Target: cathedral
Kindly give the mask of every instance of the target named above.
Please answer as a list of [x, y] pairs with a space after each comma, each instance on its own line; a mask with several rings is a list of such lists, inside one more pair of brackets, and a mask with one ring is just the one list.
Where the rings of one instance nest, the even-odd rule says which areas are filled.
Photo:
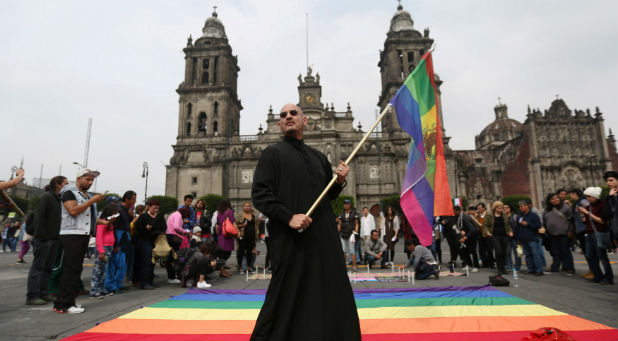
[[[530, 110], [524, 123], [508, 118], [506, 105], [500, 104], [495, 108], [496, 120], [475, 136], [476, 150], [456, 151], [449, 148], [448, 137], [444, 138], [449, 185], [453, 197], [464, 197], [471, 201], [493, 201], [505, 195], [528, 195], [539, 205], [543, 195], [560, 187], [579, 187], [600, 183], [602, 172], [607, 169], [618, 169], [614, 136], [605, 137], [602, 115], [598, 108], [593, 117], [589, 111], [571, 111], [561, 99], [556, 99], [546, 111]], [[200, 37], [194, 41], [190, 37], [185, 48], [185, 76], [177, 91], [179, 95], [178, 135], [166, 173], [166, 195], [181, 199], [187, 193], [197, 197], [209, 194], [218, 194], [230, 199], [234, 208], [239, 208], [243, 201], [249, 201], [254, 170], [262, 150], [282, 139], [277, 123], [279, 114], [269, 107], [265, 115], [265, 128], [261, 124], [257, 135], [239, 135], [240, 112], [243, 108], [237, 92], [238, 61], [227, 38], [224, 25], [215, 11], [206, 21]], [[343, 194], [355, 197], [357, 207], [371, 206], [387, 196], [399, 194], [407, 163], [410, 136], [399, 128], [394, 113], [383, 118], [381, 131], [372, 133], [353, 161]], [[332, 164], [347, 158], [364, 134], [361, 126], [354, 127], [354, 117], [350, 105], [342, 112], [322, 101], [322, 90], [319, 74], [308, 68], [304, 74], [298, 74], [298, 103], [308, 120], [304, 142], [324, 153]], [[382, 88], [377, 105], [383, 110], [433, 42], [426, 28], [422, 33], [415, 29], [410, 13], [399, 5], [392, 18], [378, 63]], [[443, 123], [440, 87], [442, 83], [437, 75], [439, 117]]]

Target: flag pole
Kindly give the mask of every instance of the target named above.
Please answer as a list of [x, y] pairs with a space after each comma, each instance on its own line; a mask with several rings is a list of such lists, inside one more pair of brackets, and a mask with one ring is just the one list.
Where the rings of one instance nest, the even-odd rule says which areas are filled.
[[[380, 115], [369, 129], [361, 140], [346, 160], [345, 163], [349, 164], [359, 150], [368, 138], [373, 131], [377, 126], [377, 125], [387, 114], [391, 112], [392, 106], [390, 102], [385, 108]], [[318, 205], [323, 199], [334, 184], [338, 176], [335, 174], [328, 185], [326, 187], [321, 194], [316, 200], [309, 210], [307, 211], [306, 215], [311, 217], [311, 215]]]

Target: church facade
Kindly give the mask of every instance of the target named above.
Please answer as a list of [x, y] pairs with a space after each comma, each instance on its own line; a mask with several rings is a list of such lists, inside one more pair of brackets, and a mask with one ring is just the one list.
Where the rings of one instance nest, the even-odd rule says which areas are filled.
[[[190, 193], [197, 197], [209, 194], [219, 194], [231, 200], [236, 209], [245, 201], [249, 201], [254, 169], [262, 150], [282, 139], [278, 124], [278, 113], [269, 108], [265, 114], [265, 128], [261, 124], [257, 135], [239, 135], [241, 103], [237, 94], [238, 61], [226, 36], [224, 25], [214, 12], [205, 22], [202, 36], [194, 41], [190, 37], [185, 48], [185, 78], [176, 91], [179, 95], [178, 135], [166, 173], [166, 195], [180, 198]], [[496, 121], [483, 130], [476, 140], [476, 151], [453, 151], [448, 146], [448, 137], [444, 138], [450, 189], [453, 197], [467, 197], [471, 200], [495, 200], [504, 195], [519, 194], [534, 197], [554, 188], [554, 183], [568, 179], [564, 186], [585, 184], [591, 175], [590, 168], [617, 169], [614, 137], [605, 138], [602, 115], [598, 112], [593, 116], [577, 111], [573, 115], [568, 108], [557, 103], [545, 115], [537, 110], [530, 112], [524, 125], [507, 117], [506, 106], [496, 107]], [[399, 128], [394, 113], [383, 120], [381, 131], [373, 133], [352, 162], [348, 183], [342, 194], [354, 196], [358, 207], [371, 206], [387, 196], [399, 193], [407, 162], [410, 137]], [[354, 117], [349, 103], [346, 109], [338, 112], [332, 104], [322, 103], [322, 90], [319, 74], [308, 68], [305, 74], [298, 74], [298, 103], [308, 120], [304, 142], [324, 153], [332, 164], [347, 158], [364, 134], [361, 126], [354, 127]], [[433, 42], [426, 28], [422, 33], [416, 30], [410, 14], [399, 6], [392, 19], [378, 64], [380, 71], [382, 88], [377, 105], [383, 110]], [[546, 148], [554, 141], [574, 141], [572, 137], [579, 137], [577, 148], [568, 148], [574, 153], [560, 153], [562, 149]], [[545, 131], [551, 124], [562, 124], [566, 129], [557, 136], [551, 136], [554, 128]], [[444, 122], [441, 109], [440, 92], [438, 87], [439, 118]], [[557, 159], [547, 157], [546, 153], [560, 152]], [[436, 84], [442, 84], [437, 75]]]

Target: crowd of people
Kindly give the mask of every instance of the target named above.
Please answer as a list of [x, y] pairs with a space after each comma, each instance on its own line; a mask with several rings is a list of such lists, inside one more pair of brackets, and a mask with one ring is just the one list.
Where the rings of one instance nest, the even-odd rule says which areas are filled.
[[[469, 207], [466, 213], [461, 207], [455, 207], [455, 217], [441, 217], [443, 235], [447, 238], [451, 256], [450, 263], [456, 263], [458, 256], [463, 265], [477, 273], [479, 266], [495, 269], [500, 274], [522, 270], [522, 254], [525, 259], [527, 273], [542, 276], [549, 273], [563, 273], [569, 277], [575, 274], [573, 252], [577, 246], [584, 253], [589, 271], [581, 275], [593, 282], [605, 285], [615, 283], [607, 252], [616, 249], [618, 233], [618, 173], [614, 171], [605, 172], [604, 178], [609, 189], [608, 195], [603, 199], [601, 187], [588, 187], [583, 192], [578, 189], [565, 190], [561, 189], [547, 195], [542, 212], [533, 206], [529, 199], [519, 200], [517, 209], [498, 201], [492, 203], [491, 211], [487, 212], [485, 204], [481, 203]], [[551, 263], [548, 268], [544, 249], [548, 250], [551, 256]]]
[[[157, 262], [167, 268], [167, 283], [202, 288], [212, 287], [206, 280], [217, 270], [220, 277], [230, 277], [233, 272], [228, 262], [234, 250], [236, 255], [236, 270], [239, 274], [254, 273], [258, 241], [266, 244], [266, 266], [269, 272], [273, 249], [269, 241], [268, 218], [260, 213], [256, 215], [250, 202], [243, 203], [241, 212], [235, 213], [229, 200], [222, 200], [215, 212], [208, 212], [204, 201], [187, 194], [179, 209], [165, 217], [159, 212], [160, 204], [155, 198], [135, 207], [137, 193], [129, 190], [120, 197], [89, 194], [88, 190], [99, 173], [85, 169], [79, 172], [75, 185], [68, 186], [66, 177], [58, 176], [50, 180], [33, 213], [24, 221], [8, 221], [3, 234], [3, 251], [15, 252], [19, 241], [20, 249], [17, 263], [25, 263], [23, 258], [33, 244], [34, 258], [29, 272], [26, 304], [35, 305], [54, 303], [54, 311], [61, 313], [80, 313], [85, 309], [74, 302], [78, 294], [87, 292], [81, 280], [83, 259], [89, 255], [89, 246], [94, 248], [94, 265], [92, 269], [89, 294], [91, 298], [103, 298], [128, 289], [122, 283], [129, 280], [133, 286], [146, 290], [154, 289], [154, 269]], [[450, 251], [449, 267], [478, 272], [481, 267], [493, 269], [499, 274], [521, 271], [524, 257], [527, 273], [538, 276], [563, 272], [567, 277], [575, 274], [573, 253], [577, 246], [585, 256], [589, 271], [581, 275], [598, 284], [614, 284], [614, 277], [606, 251], [616, 248], [618, 213], [618, 172], [611, 171], [604, 174], [610, 192], [604, 198], [600, 187], [556, 191], [547, 195], [544, 210], [536, 209], [528, 199], [521, 200], [515, 208], [496, 200], [488, 208], [483, 202], [465, 209], [454, 206], [454, 216], [436, 218], [433, 244], [427, 247], [421, 246], [405, 216], [390, 206], [381, 211], [379, 205], [363, 208], [360, 214], [353, 208], [351, 200], [345, 200], [342, 211], [335, 217], [345, 260], [355, 272], [358, 264], [366, 264], [370, 269], [378, 264], [383, 269], [394, 266], [395, 246], [402, 237], [408, 265], [414, 268], [417, 279], [438, 278], [442, 261], [441, 240], [445, 239]], [[552, 258], [548, 268], [544, 248], [548, 250]], [[97, 207], [104, 199], [105, 206], [99, 213]]]

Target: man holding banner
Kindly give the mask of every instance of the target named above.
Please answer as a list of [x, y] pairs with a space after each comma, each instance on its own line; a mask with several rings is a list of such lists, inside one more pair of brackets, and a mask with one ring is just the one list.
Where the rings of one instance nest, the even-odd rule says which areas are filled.
[[[282, 141], [269, 147], [262, 152], [255, 171], [252, 192], [253, 205], [270, 219], [269, 236], [272, 246], [276, 251], [272, 260], [272, 278], [261, 310], [250, 340], [360, 340], [361, 336], [356, 304], [346, 269], [343, 252], [334, 214], [328, 200], [321, 201], [312, 214], [305, 214], [333, 176], [331, 165], [324, 154], [306, 145], [303, 139], [307, 119], [300, 108], [292, 104], [286, 104], [281, 110], [278, 124], [284, 136]], [[340, 162], [336, 170], [336, 180], [327, 192], [329, 199], [335, 199], [343, 189], [349, 169], [346, 163]]]

